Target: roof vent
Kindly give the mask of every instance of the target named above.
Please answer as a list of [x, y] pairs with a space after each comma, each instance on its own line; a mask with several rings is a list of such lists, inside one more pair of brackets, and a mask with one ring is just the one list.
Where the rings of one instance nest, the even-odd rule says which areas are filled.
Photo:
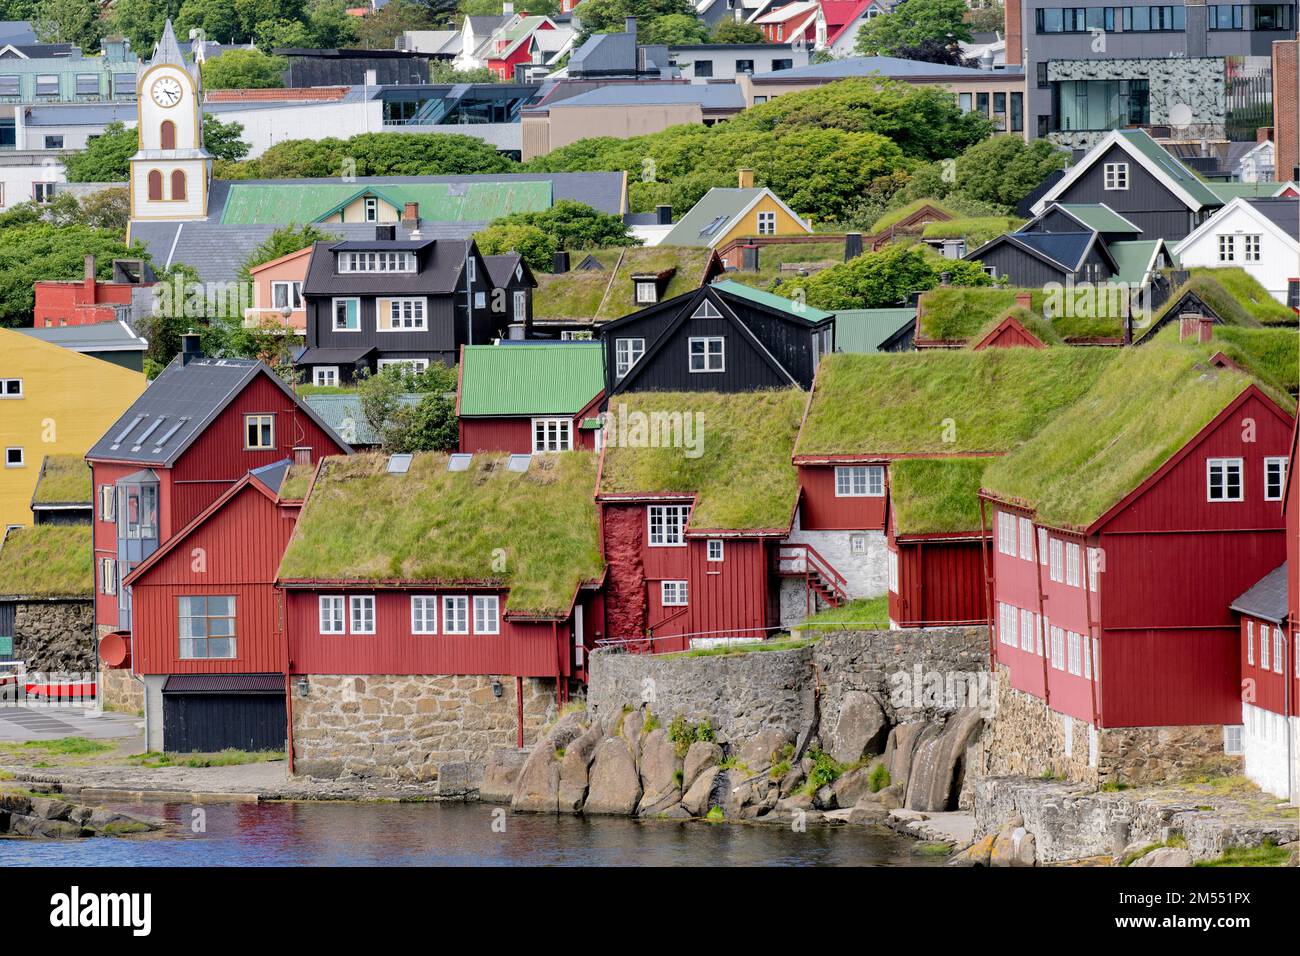
[[522, 473], [528, 471], [531, 463], [532, 454], [513, 454], [509, 456], [507, 463], [507, 471]]
[[448, 459], [448, 471], [453, 472], [460, 472], [467, 471], [470, 466], [472, 458], [472, 454], [458, 453], [450, 455]]
[[389, 474], [404, 474], [408, 472], [413, 459], [413, 455], [408, 453], [394, 454], [389, 456], [386, 469]]

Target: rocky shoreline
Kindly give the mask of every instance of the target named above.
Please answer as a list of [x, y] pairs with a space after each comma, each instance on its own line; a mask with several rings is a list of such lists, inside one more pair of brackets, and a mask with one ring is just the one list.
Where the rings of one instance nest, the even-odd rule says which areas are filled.
[[56, 796], [30, 795], [23, 793], [0, 793], [0, 837], [61, 839], [99, 837], [120, 837], [155, 832], [164, 828], [162, 821], [71, 802]]

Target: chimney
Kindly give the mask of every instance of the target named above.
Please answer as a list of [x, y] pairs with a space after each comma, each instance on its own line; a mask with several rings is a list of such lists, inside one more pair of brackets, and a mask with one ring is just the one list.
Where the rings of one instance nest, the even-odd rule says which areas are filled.
[[1180, 341], [1193, 341], [1201, 343], [1209, 342], [1212, 337], [1212, 320], [1197, 313], [1184, 313], [1179, 315]]
[[420, 224], [419, 207], [418, 202], [405, 202], [401, 220], [403, 225], [411, 229], [418, 229]]
[[509, 0], [503, 3], [502, 10], [503, 15], [508, 16], [512, 16], [514, 12], [514, 4]]
[[942, 286], [947, 286], [951, 284], [952, 276], [952, 272], [945, 271], [940, 273], [939, 279]]
[[1030, 292], [1019, 292], [1015, 294], [1015, 302], [1016, 306], [1032, 310], [1032, 297]]
[[96, 256], [88, 253], [84, 258], [84, 295], [86, 304], [95, 304], [97, 295], [96, 270]]
[[630, 34], [635, 43], [637, 36], [637, 18], [634, 16], [630, 16], [625, 18], [625, 33]]
[[1261, 144], [1263, 143], [1272, 141], [1273, 137], [1273, 127], [1261, 127], [1257, 129], [1257, 143]]
[[195, 359], [203, 357], [199, 334], [192, 329], [181, 336], [181, 359], [182, 365], [187, 365]]
[[656, 222], [660, 225], [671, 225], [672, 221], [672, 206], [666, 204], [656, 205]]
[[294, 446], [292, 450], [293, 454], [293, 464], [309, 466], [312, 464], [312, 446]]
[[739, 188], [746, 189], [754, 187], [754, 173], [753, 169], [747, 168], [742, 168], [738, 170], [738, 184]]
[[741, 270], [747, 272], [755, 272], [759, 271], [759, 247], [756, 245], [746, 245], [741, 247], [742, 259], [741, 266]]
[[559, 250], [554, 253], [552, 271], [555, 274], [563, 274], [568, 272], [570, 268], [569, 252], [564, 250]]
[[848, 232], [845, 236], [844, 261], [847, 262], [862, 254], [863, 248], [862, 234], [859, 232]]

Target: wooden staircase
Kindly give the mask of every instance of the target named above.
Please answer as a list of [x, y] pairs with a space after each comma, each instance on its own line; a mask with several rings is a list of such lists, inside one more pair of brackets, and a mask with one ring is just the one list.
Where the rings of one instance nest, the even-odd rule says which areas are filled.
[[807, 597], [808, 611], [810, 615], [815, 612], [819, 601], [833, 607], [839, 607], [849, 600], [846, 580], [812, 545], [805, 543], [785, 543], [778, 545], [776, 552], [776, 572], [783, 576], [804, 577]]

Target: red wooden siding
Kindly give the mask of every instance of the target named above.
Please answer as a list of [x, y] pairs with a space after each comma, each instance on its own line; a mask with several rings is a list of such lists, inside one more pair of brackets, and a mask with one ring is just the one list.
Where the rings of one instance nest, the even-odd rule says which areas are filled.
[[975, 351], [979, 351], [989, 348], [1029, 347], [1039, 349], [1045, 348], [1044, 344], [1035, 336], [1027, 331], [1018, 321], [1008, 320], [1001, 324], [993, 330], [981, 341], [977, 343], [971, 348]]
[[[461, 418], [459, 422], [459, 451], [467, 453], [507, 452], [513, 454], [530, 454], [532, 450], [532, 417]], [[584, 416], [580, 415], [573, 419], [573, 438], [577, 449], [594, 450], [596, 431], [578, 428]]]
[[1293, 639], [1300, 637], [1300, 421], [1293, 430], [1289, 456], [1285, 510], [1286, 541], [1288, 569], [1287, 589], [1290, 630]]
[[[101, 485], [113, 485], [122, 478], [141, 470], [140, 465], [95, 462], [91, 465], [94, 496], [93, 509], [92, 534], [95, 562], [95, 624], [116, 628], [118, 624], [118, 607], [116, 595], [103, 595], [99, 564], [99, 558], [117, 558], [117, 531], [115, 522], [100, 520], [99, 491]], [[171, 475], [166, 469], [154, 469], [159, 478], [159, 528], [160, 540], [170, 537], [175, 528], [171, 498]]]
[[[1287, 714], [1287, 679], [1292, 681], [1290, 704], [1291, 714], [1296, 712], [1296, 694], [1300, 687], [1300, 680], [1296, 676], [1296, 664], [1294, 648], [1289, 639], [1285, 639], [1282, 662], [1278, 663], [1275, 656], [1274, 623], [1255, 618], [1241, 617], [1239, 636], [1239, 664], [1242, 681], [1240, 697], [1242, 701], [1279, 714]], [[1267, 669], [1261, 666], [1262, 659], [1260, 644], [1262, 627], [1266, 629], [1270, 664]], [[1249, 654], [1247, 650], [1248, 641], [1254, 644]], [[1275, 667], [1281, 668], [1282, 673], [1278, 673]]]
[[1114, 632], [1104, 631], [1101, 640], [1102, 725], [1106, 727], [1217, 724], [1240, 724], [1241, 718], [1239, 651], [1236, 631], [1180, 629]]
[[931, 626], [986, 622], [989, 617], [979, 541], [951, 541], [936, 539], [895, 541], [890, 547], [898, 553], [898, 592], [889, 594], [890, 619], [902, 627]]
[[[833, 465], [802, 465], [798, 468], [801, 493], [800, 512], [800, 527], [807, 530], [885, 530], [886, 497], [835, 497], [835, 471]], [[888, 470], [886, 466], [886, 489], [888, 484]]]

